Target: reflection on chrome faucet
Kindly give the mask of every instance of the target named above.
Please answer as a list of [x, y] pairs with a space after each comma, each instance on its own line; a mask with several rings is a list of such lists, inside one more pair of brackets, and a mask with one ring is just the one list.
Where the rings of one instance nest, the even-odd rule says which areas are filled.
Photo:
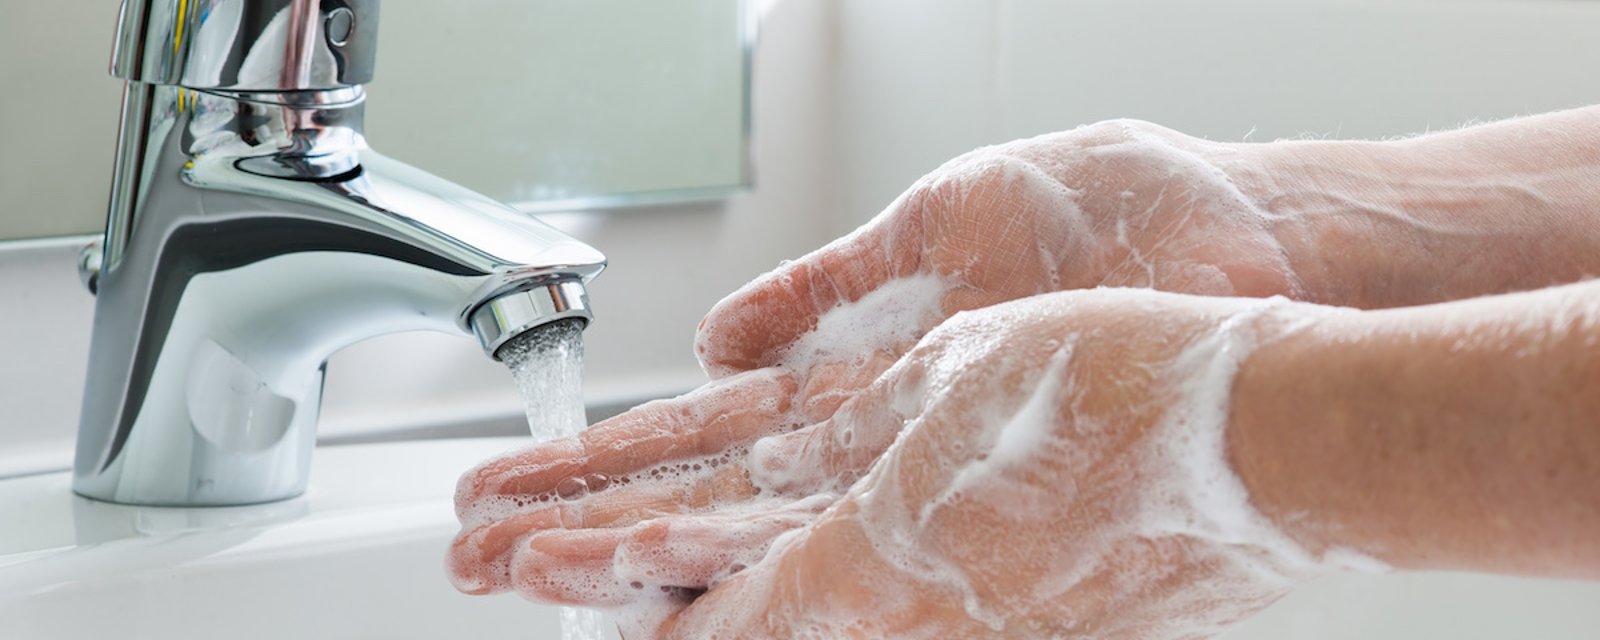
[[503, 342], [528, 329], [562, 318], [589, 318], [585, 284], [605, 267], [601, 253], [505, 205], [371, 151], [362, 134], [363, 84], [371, 78], [379, 3], [365, 0], [125, 0], [113, 62], [114, 75], [127, 80], [104, 253], [83, 263], [98, 297], [73, 488], [84, 496], [118, 502], [161, 505], [223, 505], [257, 503], [292, 497], [304, 491], [328, 355], [348, 344], [386, 332], [426, 329], [475, 335], [491, 358]]

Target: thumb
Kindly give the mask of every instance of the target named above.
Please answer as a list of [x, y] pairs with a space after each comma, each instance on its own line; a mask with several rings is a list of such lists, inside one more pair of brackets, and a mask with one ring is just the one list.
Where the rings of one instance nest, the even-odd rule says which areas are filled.
[[917, 198], [908, 194], [895, 202], [882, 214], [858, 230], [754, 280], [716, 304], [702, 322], [696, 335], [696, 353], [704, 369], [714, 378], [776, 364], [794, 342], [817, 326], [821, 316], [836, 306], [858, 300], [896, 278], [912, 275], [922, 267], [923, 245], [920, 219], [915, 210]]

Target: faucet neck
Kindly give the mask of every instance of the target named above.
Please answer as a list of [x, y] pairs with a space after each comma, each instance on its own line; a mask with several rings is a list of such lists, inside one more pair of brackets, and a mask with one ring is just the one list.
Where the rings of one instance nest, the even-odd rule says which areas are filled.
[[347, 88], [370, 82], [375, 61], [379, 0], [123, 0], [112, 58], [112, 75], [129, 81], [204, 89], [246, 92], [296, 91]]
[[477, 337], [488, 356], [518, 332], [562, 318], [589, 318], [585, 284], [606, 265], [602, 254], [510, 207], [370, 150], [362, 133], [363, 82], [370, 77], [371, 60], [350, 52], [373, 43], [376, 0], [152, 0], [125, 2], [115, 68], [127, 82], [104, 255], [93, 275], [98, 294], [73, 484], [80, 495], [117, 502], [176, 506], [251, 504], [293, 497], [305, 490], [327, 356], [353, 342], [395, 331], [433, 330]]

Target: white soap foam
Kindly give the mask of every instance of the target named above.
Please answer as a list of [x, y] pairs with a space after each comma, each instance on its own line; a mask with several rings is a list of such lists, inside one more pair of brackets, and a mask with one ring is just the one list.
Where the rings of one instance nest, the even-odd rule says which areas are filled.
[[[1081, 145], [1081, 130], [981, 149], [951, 161], [924, 179], [867, 227], [824, 248], [862, 240], [867, 228], [886, 225], [921, 198], [944, 198], [939, 206], [970, 206], [973, 187], [999, 180], [1014, 199], [993, 203], [1000, 231], [1027, 236], [1045, 279], [1014, 294], [1027, 295], [1064, 286], [1089, 286], [1062, 269], [1069, 259], [1143, 286], [1218, 294], [1236, 292], [1228, 270], [1206, 261], [1207, 255], [1244, 256], [1294, 279], [1280, 247], [1262, 232], [1276, 219], [1243, 194], [1221, 170], [1190, 149], [1177, 147], [1141, 125], [1110, 123], [1125, 130], [1110, 143]], [[1122, 537], [1135, 538], [1182, 534], [1249, 549], [1228, 559], [1249, 569], [1245, 576], [1290, 575], [1324, 560], [1307, 556], [1253, 510], [1221, 452], [1228, 389], [1239, 362], [1255, 344], [1251, 318], [1264, 313], [1291, 313], [1282, 301], [1240, 315], [1218, 334], [1198, 340], [1167, 367], [1190, 376], [1156, 446], [1143, 461], [1170, 479], [1150, 489], [1151, 498]], [[803, 376], [818, 364], [857, 361], [862, 352], [901, 352], [944, 318], [943, 298], [964, 285], [969, 269], [985, 256], [968, 255], [969, 264], [938, 264], [948, 275], [937, 275], [924, 247], [923, 272], [892, 280], [856, 301], [843, 303], [821, 315], [817, 325], [780, 355], [780, 368]], [[949, 504], [1011, 491], [1015, 501], [1037, 494], [1035, 486], [993, 484], [1002, 472], [1042, 455], [1058, 456], [1077, 466], [1090, 462], [1051, 431], [1059, 402], [1070, 402], [1072, 379], [1062, 373], [1077, 352], [1078, 336], [1062, 336], [1048, 348], [1048, 362], [1017, 389], [991, 389], [997, 400], [1013, 403], [973, 424], [985, 434], [944, 495]], [[897, 505], [899, 468], [881, 463], [855, 485], [856, 501], [875, 518], [863, 523], [879, 554], [920, 586], [956, 594], [974, 621], [991, 630], [1006, 628], [1008, 612], [983, 602], [960, 563], [926, 552], [925, 532], [911, 525], [932, 518], [933, 507], [914, 511]], [[565, 501], [579, 506], [590, 491], [623, 492], [643, 486], [674, 495], [692, 491], [710, 475], [744, 461], [747, 451], [735, 449], [692, 460], [678, 461], [604, 482], [598, 490], [590, 478], [572, 479], [566, 491], [481, 503], [480, 523]], [[1082, 200], [1098, 184], [1067, 185], [1062, 153], [1041, 153], [1058, 145], [1074, 145], [1093, 162], [1162, 164], [1170, 174], [1151, 201], [1135, 206], [1139, 192], [1121, 191], [1121, 206], [1098, 202], [1092, 212]], [[903, 361], [884, 376], [904, 382], [886, 409], [902, 419], [900, 436], [917, 427], [916, 416], [935, 407], [951, 392], [963, 358], [945, 359], [956, 370], [927, 372], [943, 385], [910, 375]], [[643, 626], [684, 596], [668, 586], [631, 578], [622, 584], [640, 595], [625, 617], [646, 637], [652, 631]], [[641, 559], [618, 557], [616, 566], [571, 579], [604, 590], [617, 590], [620, 576], [642, 577]], [[840, 445], [862, 440], [859, 429], [876, 428], [857, 405], [847, 403], [835, 417]], [[734, 514], [788, 508], [787, 498], [770, 491], [754, 500], [713, 501], [712, 506]], [[872, 629], [860, 620], [816, 620], [795, 632], [824, 637]], [[986, 328], [988, 339], [958, 343], [975, 357], [1005, 341], [1010, 328], [1000, 321]], [[1041, 593], [1078, 581], [1099, 566], [1080, 564], [1060, 567], [1053, 584], [1040, 584]], [[1109, 539], [1072, 541], [1082, 556], [1123, 554]], [[777, 550], [802, 538], [787, 534], [745, 573], [771, 572]], [[798, 407], [775, 419], [770, 434], [783, 433], [798, 425]], [[1237, 214], [1228, 221], [1197, 216], [1207, 206]], [[1083, 437], [1097, 437], [1098, 424], [1074, 424]], [[791, 466], [791, 472], [813, 476], [786, 480], [816, 480], [816, 469]], [[760, 460], [775, 441], [758, 441], [753, 459]], [[725, 630], [739, 628], [732, 619], [708, 622]], [[763, 487], [785, 483], [761, 479], [762, 468], [751, 473]], [[739, 597], [756, 604], [763, 595], [754, 590]], [[717, 418], [689, 413], [681, 419], [702, 422]], [[927, 239], [890, 237], [885, 243], [919, 242]], [[1179, 216], [1159, 216], [1175, 201]], [[782, 276], [781, 269], [744, 289]], [[677, 553], [696, 553], [691, 545], [676, 545]], [[891, 581], [884, 581], [885, 597], [894, 597]], [[1210, 233], [1186, 233], [1191, 226]], [[1120, 254], [1122, 265], [1108, 263]]]
[[[1381, 570], [1382, 564], [1347, 550], [1312, 555], [1253, 508], [1245, 487], [1230, 470], [1224, 449], [1228, 397], [1239, 365], [1260, 342], [1295, 333], [1318, 316], [1338, 312], [1280, 300], [1215, 302], [1230, 308], [1215, 331], [1194, 338], [1170, 360], [1144, 364], [1157, 379], [1172, 382], [1170, 404], [1142, 448], [1128, 455], [1142, 488], [1128, 492], [1136, 501], [1112, 506], [1126, 515], [1103, 530], [1099, 539], [1056, 539], [1071, 558], [1056, 564], [1027, 600], [1045, 601], [1095, 574], [1114, 569], [1120, 596], [1132, 598], [1169, 577], [1179, 561], [1150, 556], [1144, 541], [1190, 540], [1169, 553], [1186, 553], [1182, 561], [1211, 567], [1193, 586], [1167, 597], [1151, 615], [1183, 633], [1212, 633], [1227, 627], [1239, 611], [1266, 605], [1299, 581], [1336, 569]], [[1053, 507], [1040, 500], [1040, 490], [1016, 476], [1042, 459], [1060, 461], [1074, 446], [1059, 434], [1062, 404], [1072, 402], [1074, 380], [1067, 372], [1077, 351], [1094, 345], [1093, 331], [1046, 342], [1049, 353], [1021, 389], [984, 389], [997, 409], [976, 411], [974, 454], [951, 470], [948, 486], [929, 504], [911, 505], [901, 483], [907, 472], [896, 453], [921, 420], [914, 417], [881, 463], [851, 490], [854, 514], [877, 556], [896, 570], [874, 584], [876, 596], [888, 600], [916, 593], [945, 593], [960, 602], [975, 628], [1003, 634], [1021, 633], [1016, 614], [1030, 605], [1019, 601], [987, 601], [990, 586], [977, 583], [970, 567], [942, 553], [926, 526], [940, 509], [978, 499], [1015, 513], [1018, 537], [1059, 514], [1059, 503], [1068, 502], [1074, 487], [1062, 487]], [[939, 411], [949, 394], [973, 392], [961, 368], [930, 372], [932, 380], [916, 386], [922, 398], [897, 398], [898, 410]], [[821, 637], [886, 633], [869, 617], [825, 617], [816, 612], [798, 612], [793, 619]], [[950, 321], [971, 335], [952, 351], [980, 352], [1005, 348], [989, 338], [996, 313], [982, 312]], [[1126, 298], [1126, 304], [1146, 304], [1149, 292], [1101, 291], [1096, 296]], [[1073, 425], [1078, 438], [1101, 438], [1100, 425]], [[774, 567], [762, 563], [747, 571], [770, 572]], [[954, 362], [977, 363], [966, 356]]]
[[855, 301], [841, 303], [819, 316], [816, 328], [802, 336], [786, 349], [781, 357], [781, 367], [802, 373], [821, 363], [853, 361], [862, 354], [883, 351], [898, 353], [908, 347], [944, 317], [940, 301], [950, 285], [938, 274], [918, 274], [891, 280]]

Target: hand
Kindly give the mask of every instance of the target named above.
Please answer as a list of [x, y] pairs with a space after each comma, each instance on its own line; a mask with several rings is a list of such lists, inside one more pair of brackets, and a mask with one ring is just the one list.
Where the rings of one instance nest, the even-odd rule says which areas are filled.
[[[877, 464], [814, 522], [779, 540], [761, 562], [710, 582], [711, 590], [680, 609], [664, 606], [642, 629], [648, 637], [996, 637], [1203, 638], [1270, 603], [1299, 582], [1330, 569], [1256, 513], [1222, 453], [1229, 389], [1235, 369], [1257, 342], [1267, 342], [1334, 311], [1282, 302], [1176, 296], [1133, 290], [1104, 290], [1039, 296], [957, 316], [930, 333], [910, 353], [824, 424], [762, 442], [752, 464], [758, 486], [821, 485], [873, 458]], [[719, 514], [705, 518], [677, 518], [658, 533], [770, 527], [771, 516]], [[621, 559], [671, 556], [684, 550], [635, 538]]]
[[1287, 303], [1172, 296], [1128, 289], [1043, 295], [959, 316], [942, 325], [830, 421], [804, 432], [771, 440], [755, 464], [757, 480], [814, 482], [872, 456], [885, 434], [900, 434], [873, 468], [815, 523], [778, 544], [764, 562], [731, 577], [664, 622], [663, 636], [692, 638], [717, 631], [728, 637], [1093, 637], [1102, 639], [1203, 637], [1269, 603], [1324, 567], [1254, 513], [1222, 455], [1229, 380], [1252, 343], [1285, 331], [1293, 316], [1326, 311], [1289, 310]]
[[[923, 179], [866, 227], [751, 284], [718, 305], [703, 323], [697, 342], [702, 361], [719, 382], [682, 398], [646, 406], [588, 430], [580, 439], [548, 445], [488, 463], [463, 479], [458, 502], [465, 526], [454, 557], [458, 587], [482, 593], [510, 588], [518, 541], [532, 546], [553, 529], [607, 530], [595, 553], [620, 544], [617, 532], [666, 514], [692, 512], [756, 492], [736, 464], [719, 467], [716, 499], [658, 485], [608, 488], [608, 501], [634, 505], [596, 515], [557, 497], [620, 482], [659, 465], [676, 465], [701, 457], [734, 461], [758, 438], [821, 422], [904, 353], [922, 334], [955, 312], [1055, 290], [1110, 285], [1146, 286], [1198, 293], [1258, 295], [1295, 292], [1294, 277], [1257, 205], [1237, 190], [1211, 161], [1230, 150], [1143, 123], [1117, 121], [977, 151], [954, 160]], [[774, 506], [843, 488], [840, 483], [861, 474], [895, 435], [885, 431], [827, 485], [786, 483]], [[563, 599], [563, 595], [525, 587], [535, 597]], [[814, 328], [842, 320], [855, 326]], [[750, 540], [750, 549], [763, 549], [767, 540]]]
[[[662, 515], [692, 512], [757, 494], [737, 464], [717, 466], [716, 492], [686, 496], [687, 488], [634, 484], [606, 488], [609, 507], [601, 514], [582, 508], [581, 493], [630, 480], [661, 466], [737, 461], [755, 439], [823, 422], [931, 329], [955, 312], [1056, 290], [1100, 286], [1141, 286], [1195, 293], [1260, 296], [1296, 292], [1295, 278], [1259, 206], [1232, 184], [1217, 162], [1240, 166], [1236, 146], [1204, 142], [1145, 123], [1119, 120], [985, 149], [957, 158], [922, 180], [863, 229], [758, 280], [719, 304], [703, 322], [697, 343], [703, 364], [720, 381], [681, 398], [648, 405], [595, 426], [575, 440], [549, 444], [487, 463], [463, 478], [457, 504], [465, 525], [453, 555], [456, 583], [466, 591], [489, 592], [511, 588], [514, 555], [565, 529], [595, 530], [597, 554], [620, 543], [616, 533]], [[840, 482], [860, 475], [895, 436], [885, 431], [856, 449], [857, 457], [827, 484], [788, 483], [768, 508], [843, 488]], [[531, 596], [569, 601], [584, 599], [523, 585]], [[751, 550], [764, 549], [766, 539], [745, 542]], [[793, 513], [773, 520], [797, 526]]]
[[[976, 150], [948, 162], [915, 184], [878, 216], [856, 232], [752, 282], [717, 305], [702, 323], [696, 345], [704, 367], [715, 377], [779, 364], [855, 372], [829, 378], [846, 385], [863, 386], [929, 329], [953, 313], [1046, 292], [1102, 286], [1137, 287], [1196, 294], [1259, 297], [1302, 293], [1289, 256], [1273, 232], [1279, 214], [1267, 212], [1263, 188], [1286, 186], [1260, 180], [1275, 170], [1256, 160], [1258, 146], [1211, 143], [1143, 122], [1118, 120]], [[836, 308], [863, 301], [903, 315], [901, 321], [861, 327], [847, 349], [828, 349], [828, 345], [797, 344]], [[843, 400], [838, 394], [810, 393], [806, 399], [825, 397], [807, 416], [820, 420]], [[920, 277], [935, 281], [903, 292], [885, 292], [886, 285]], [[869, 363], [852, 362], [866, 355], [881, 355]], [[873, 354], [850, 351], [865, 344]]]
[[[699, 355], [718, 381], [685, 397], [646, 406], [595, 427], [580, 437], [492, 461], [463, 479], [457, 505], [465, 523], [451, 559], [458, 586], [477, 593], [509, 588], [543, 601], [599, 605], [654, 599], [661, 605], [653, 617], [690, 628], [697, 614], [740, 591], [724, 586], [694, 601], [704, 587], [754, 579], [767, 569], [739, 571], [763, 557], [775, 537], [773, 557], [790, 558], [794, 548], [846, 549], [809, 542], [861, 499], [854, 483], [899, 436], [899, 429], [836, 429], [854, 413], [882, 415], [883, 396], [860, 392], [926, 331], [957, 311], [1058, 289], [1108, 284], [1239, 295], [1282, 293], [1305, 300], [1373, 307], [1479, 295], [1594, 271], [1570, 256], [1595, 256], [1593, 251], [1528, 252], [1524, 243], [1506, 242], [1496, 216], [1429, 206], [1432, 201], [1495, 203], [1470, 181], [1467, 201], [1450, 195], [1462, 171], [1436, 165], [1435, 136], [1400, 145], [1327, 143], [1232, 145], [1205, 143], [1147, 125], [1119, 121], [989, 149], [959, 158], [926, 178], [865, 228], [748, 286], [719, 305], [701, 326]], [[1422, 191], [1405, 191], [1391, 176], [1437, 175]], [[751, 442], [766, 437], [751, 460], [755, 484], [740, 463]], [[1593, 234], [1574, 233], [1558, 237], [1577, 247]], [[845, 434], [850, 446], [828, 447], [825, 440]], [[1473, 136], [1437, 136], [1446, 147]], [[826, 460], [811, 467], [783, 463], [790, 460]], [[894, 322], [861, 322], [894, 313]]]

